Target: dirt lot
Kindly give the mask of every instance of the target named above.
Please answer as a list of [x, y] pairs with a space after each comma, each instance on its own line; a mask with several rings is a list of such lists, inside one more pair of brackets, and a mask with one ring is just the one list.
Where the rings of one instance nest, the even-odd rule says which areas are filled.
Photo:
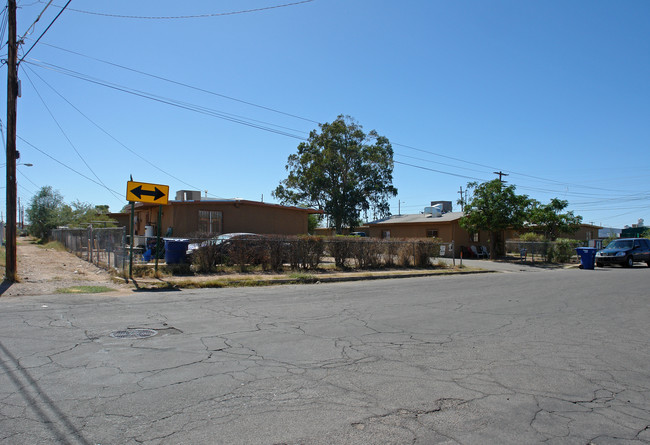
[[108, 272], [69, 253], [41, 247], [35, 244], [28, 238], [18, 238], [17, 251], [18, 262], [17, 267], [19, 282], [11, 284], [4, 282], [0, 288], [0, 296], [5, 297], [9, 296], [38, 295], [56, 293], [58, 289], [63, 289], [78, 286], [105, 286], [120, 291], [129, 291], [133, 288], [129, 285], [114, 282]]

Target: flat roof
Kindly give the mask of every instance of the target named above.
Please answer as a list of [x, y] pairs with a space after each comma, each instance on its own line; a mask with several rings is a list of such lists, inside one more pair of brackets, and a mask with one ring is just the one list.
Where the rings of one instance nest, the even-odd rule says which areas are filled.
[[391, 215], [390, 217], [367, 223], [369, 225], [405, 224], [422, 223], [441, 223], [457, 221], [464, 216], [464, 212], [448, 212], [438, 216], [427, 213], [396, 215]]
[[[285, 206], [285, 205], [240, 199], [210, 199], [208, 200], [169, 200], [167, 205], [194, 205], [227, 204], [240, 204], [256, 206], [279, 208], [283, 209], [303, 211], [310, 214], [323, 214], [324, 210], [293, 206]], [[153, 207], [157, 207], [159, 204], [152, 203], [136, 202], [135, 207], [137, 209], [141, 209]]]

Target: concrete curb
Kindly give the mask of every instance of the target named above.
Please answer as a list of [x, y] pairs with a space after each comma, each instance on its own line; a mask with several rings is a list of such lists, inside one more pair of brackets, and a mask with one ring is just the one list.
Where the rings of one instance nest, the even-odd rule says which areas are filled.
[[369, 275], [336, 276], [332, 277], [313, 275], [303, 278], [261, 279], [239, 280], [230, 280], [226, 277], [215, 278], [214, 281], [223, 280], [223, 282], [214, 283], [197, 281], [195, 286], [182, 279], [155, 279], [147, 278], [134, 280], [138, 284], [132, 291], [160, 291], [166, 289], [211, 288], [238, 287], [244, 286], [248, 287], [259, 286], [287, 285], [298, 284], [313, 284], [347, 282], [387, 279], [412, 278], [424, 277], [443, 276], [469, 275], [491, 273], [500, 273], [499, 271], [487, 270], [470, 270], [466, 271], [435, 271], [419, 273], [406, 273], [400, 274], [392, 273]]

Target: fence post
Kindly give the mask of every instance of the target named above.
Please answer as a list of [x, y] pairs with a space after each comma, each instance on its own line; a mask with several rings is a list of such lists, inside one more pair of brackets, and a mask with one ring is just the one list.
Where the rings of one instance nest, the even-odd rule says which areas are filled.
[[93, 261], [93, 256], [92, 235], [92, 229], [89, 225], [89, 227], [87, 230], [87, 242], [88, 260], [91, 264]]
[[455, 246], [453, 240], [450, 247], [451, 248], [452, 254], [452, 263], [454, 267], [456, 266], [455, 257]]

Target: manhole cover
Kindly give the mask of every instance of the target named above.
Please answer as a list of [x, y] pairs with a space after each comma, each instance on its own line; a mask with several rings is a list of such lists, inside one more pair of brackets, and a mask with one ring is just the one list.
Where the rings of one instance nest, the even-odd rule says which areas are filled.
[[139, 329], [130, 329], [111, 332], [110, 336], [114, 338], [125, 339], [139, 339], [151, 337], [157, 334], [157, 331], [150, 329], [143, 329], [137, 328]]

